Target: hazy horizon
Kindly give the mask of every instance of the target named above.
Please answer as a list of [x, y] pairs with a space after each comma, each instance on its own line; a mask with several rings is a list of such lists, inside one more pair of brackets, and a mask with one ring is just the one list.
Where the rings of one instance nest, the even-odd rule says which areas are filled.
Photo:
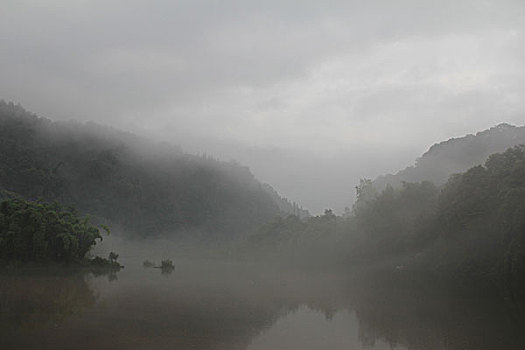
[[206, 153], [224, 160], [234, 159], [250, 167], [257, 178], [272, 185], [279, 193], [317, 214], [328, 207], [340, 212], [354, 201], [354, 187], [360, 179], [404, 169], [436, 142], [472, 134], [504, 122], [519, 126], [525, 124], [525, 39], [525, 3], [518, 1], [481, 2], [472, 0], [433, 3], [416, 1], [325, 2], [303, 1], [180, 1], [155, 3], [136, 1], [47, 2], [6, 0], [0, 6], [0, 41], [3, 53], [0, 59], [0, 99], [16, 102], [40, 116], [56, 120], [90, 120], [153, 139], [178, 144], [189, 153]]

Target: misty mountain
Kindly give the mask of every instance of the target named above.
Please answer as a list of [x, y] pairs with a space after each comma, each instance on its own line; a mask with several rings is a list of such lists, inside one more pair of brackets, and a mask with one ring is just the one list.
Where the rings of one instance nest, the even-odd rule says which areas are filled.
[[234, 162], [224, 162], [205, 156], [198, 156], [185, 153], [178, 147], [146, 140], [132, 134], [119, 131], [92, 123], [56, 122], [33, 115], [19, 106], [0, 101], [0, 190], [13, 192], [27, 199], [42, 199], [46, 201], [58, 201], [120, 228], [127, 232], [144, 236], [178, 232], [177, 234], [205, 232], [207, 239], [230, 237], [284, 214], [309, 215], [301, 207], [279, 196], [271, 186], [259, 182], [248, 168]]
[[370, 182], [364, 182], [360, 185], [358, 200], [354, 209], [355, 233], [349, 246], [354, 247], [355, 254], [374, 261], [386, 260], [394, 256], [406, 258], [405, 264], [419, 269], [484, 276], [492, 276], [506, 283], [519, 286], [518, 290], [523, 292], [525, 260], [525, 145], [511, 147], [504, 152], [492, 154], [484, 164], [473, 167], [465, 172], [451, 176], [445, 185], [440, 188], [429, 182], [413, 183], [404, 182], [400, 189], [389, 186], [378, 195], [370, 196], [365, 193], [370, 189], [376, 193]]
[[395, 187], [400, 187], [403, 182], [414, 182], [429, 181], [437, 185], [442, 185], [447, 181], [450, 175], [463, 172], [474, 166], [483, 164], [491, 154], [505, 151], [507, 148], [525, 143], [525, 127], [518, 127], [503, 123], [489, 129], [479, 132], [474, 135], [470, 134], [459, 138], [453, 138], [443, 142], [433, 145], [421, 158], [417, 159], [414, 166], [410, 166], [402, 170], [395, 174], [391, 174], [380, 176], [373, 181], [375, 187], [380, 190], [389, 184]]

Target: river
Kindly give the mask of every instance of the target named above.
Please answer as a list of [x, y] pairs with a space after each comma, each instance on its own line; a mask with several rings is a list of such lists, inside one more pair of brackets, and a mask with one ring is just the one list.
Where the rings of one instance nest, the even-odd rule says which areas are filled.
[[123, 260], [126, 267], [115, 274], [103, 275], [68, 270], [28, 269], [6, 272], [0, 274], [0, 349], [240, 349], [244, 350], [315, 349], [525, 349], [523, 306], [487, 289], [464, 285], [451, 287], [438, 281], [421, 280], [408, 274], [383, 278], [361, 277], [340, 272], [294, 270], [250, 263], [226, 262], [214, 259], [174, 260], [175, 269], [169, 273], [153, 268], [144, 268], [139, 258]]

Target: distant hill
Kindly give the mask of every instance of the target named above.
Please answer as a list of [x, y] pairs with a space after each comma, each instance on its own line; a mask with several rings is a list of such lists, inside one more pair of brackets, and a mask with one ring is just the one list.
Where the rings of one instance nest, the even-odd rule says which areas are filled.
[[210, 239], [233, 236], [272, 219], [278, 215], [295, 214], [308, 215], [302, 208], [279, 196], [271, 186], [259, 182], [248, 168], [233, 162], [224, 162], [204, 156], [198, 156], [184, 153], [179, 147], [151, 142], [132, 134], [119, 131], [92, 123], [56, 122], [35, 116], [17, 105], [0, 101], [0, 190], [16, 193], [27, 199], [43, 199], [47, 201], [59, 201], [122, 228], [127, 232], [143, 236], [163, 234], [194, 234], [198, 231]]
[[491, 154], [505, 151], [507, 148], [521, 144], [525, 144], [525, 127], [518, 127], [507, 124], [501, 124], [484, 131], [458, 138], [454, 138], [434, 145], [420, 158], [416, 161], [415, 165], [406, 168], [395, 174], [390, 174], [379, 177], [373, 181], [374, 186], [380, 190], [389, 184], [395, 187], [401, 186], [402, 182], [413, 182], [430, 181], [437, 185], [444, 184], [448, 179], [450, 175], [463, 172], [474, 166], [483, 164]]

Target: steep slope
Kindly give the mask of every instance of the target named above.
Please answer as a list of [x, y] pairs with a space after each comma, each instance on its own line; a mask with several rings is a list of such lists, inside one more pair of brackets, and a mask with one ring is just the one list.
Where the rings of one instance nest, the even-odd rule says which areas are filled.
[[374, 182], [375, 187], [379, 189], [383, 188], [388, 184], [398, 188], [404, 182], [413, 182], [430, 181], [437, 185], [444, 184], [451, 174], [463, 172], [472, 167], [478, 165], [483, 164], [491, 154], [501, 152], [510, 147], [525, 143], [525, 127], [518, 127], [507, 124], [499, 124], [499, 125], [473, 135], [469, 135], [459, 138], [455, 138], [434, 145], [420, 158], [416, 162], [414, 166], [411, 166], [393, 175], [391, 174], [378, 177]]
[[203, 232], [202, 239], [220, 239], [237, 234], [282, 214], [289, 202], [277, 195], [272, 189], [256, 180], [249, 169], [233, 162], [224, 162], [206, 157], [186, 154], [176, 147], [147, 141], [129, 133], [125, 133], [91, 123], [59, 123], [38, 117], [11, 103], [0, 102], [0, 189], [17, 193], [26, 198], [33, 199], [42, 198], [48, 201], [56, 200], [77, 207], [80, 211], [103, 219], [130, 232], [143, 236], [177, 232], [176, 234]]

